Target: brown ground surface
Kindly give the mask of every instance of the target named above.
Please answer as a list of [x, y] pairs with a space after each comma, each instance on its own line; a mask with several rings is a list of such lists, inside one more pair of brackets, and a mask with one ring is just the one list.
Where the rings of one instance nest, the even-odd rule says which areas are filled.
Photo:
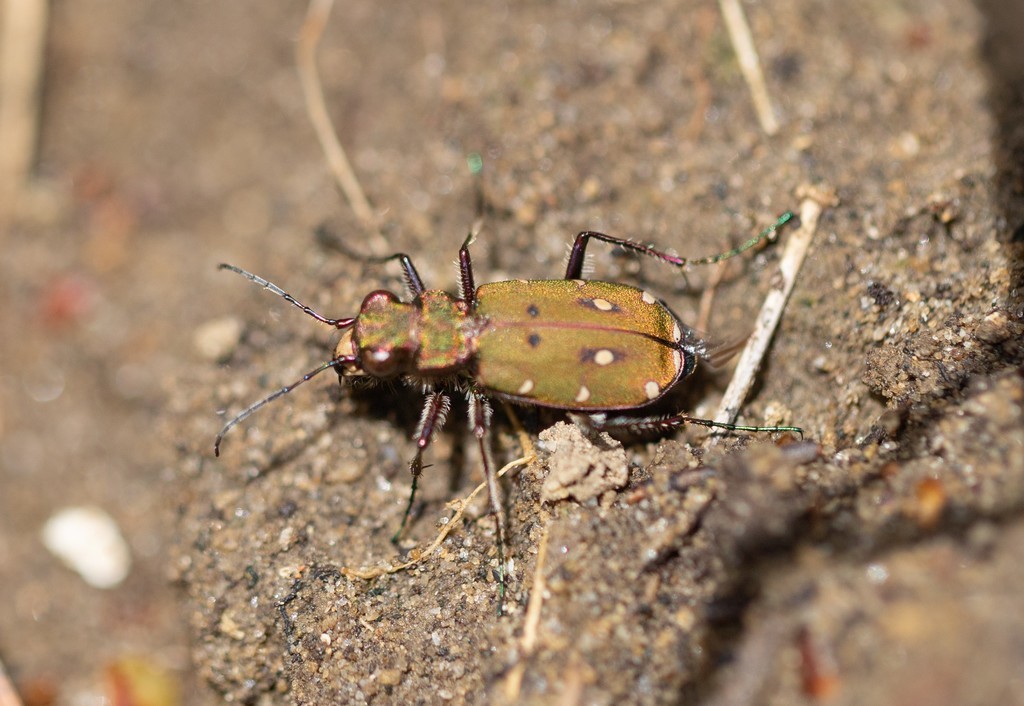
[[[767, 415], [803, 426], [814, 447], [782, 447], [748, 436], [702, 451], [704, 432], [627, 443], [629, 486], [586, 502], [539, 503], [546, 466], [535, 463], [505, 484], [511, 565], [505, 616], [497, 616], [492, 523], [475, 507], [434, 557], [412, 570], [367, 582], [342, 578], [339, 567], [384, 564], [397, 558], [389, 539], [404, 510], [418, 394], [385, 388], [342, 393], [327, 375], [234, 430], [217, 461], [210, 446], [223, 418], [324, 360], [332, 338], [283, 302], [214, 266], [225, 260], [263, 274], [329, 315], [351, 315], [371, 288], [401, 286], [393, 268], [366, 267], [316, 244], [314, 228], [325, 220], [354, 248], [371, 246], [335, 190], [305, 115], [291, 54], [304, 4], [80, 1], [54, 4], [37, 182], [0, 235], [0, 586], [0, 658], [32, 703], [90, 704], [105, 665], [130, 653], [173, 671], [190, 703], [721, 703], [1024, 704], [1024, 377], [1024, 282], [1024, 60], [1018, 47], [1024, 12], [1018, 0], [821, 3], [793, 0], [746, 8], [784, 128], [770, 139], [760, 131], [716, 7], [710, 2], [586, 3], [353, 3], [337, 9], [325, 35], [320, 64], [331, 109], [369, 197], [382, 212], [389, 249], [410, 253], [428, 285], [454, 287], [453, 259], [474, 212], [466, 154], [482, 153], [491, 212], [474, 251], [478, 280], [557, 277], [572, 234], [587, 227], [660, 244], [694, 257], [725, 249], [797, 203], [795, 187], [817, 181], [836, 188], [842, 204], [826, 214], [743, 420], [762, 424]], [[133, 573], [117, 590], [92, 590], [41, 547], [40, 526], [58, 507], [97, 504], [117, 519], [134, 553]], [[408, 544], [430, 540], [448, 499], [465, 495], [479, 480], [479, 464], [459, 406], [432, 450]], [[732, 262], [717, 293], [709, 330], [726, 339], [748, 329], [782, 252], [778, 246]], [[681, 280], [655, 263], [624, 260], [595, 247], [594, 268], [601, 277], [646, 284], [694, 322], [706, 270]], [[711, 414], [728, 374], [700, 374], [678, 401], [696, 414]], [[528, 650], [522, 638], [543, 534], [543, 601]], [[520, 452], [510, 424], [498, 419], [495, 452], [503, 463]], [[212, 324], [230, 332], [216, 362], [199, 350]], [[533, 433], [552, 420], [525, 415]]]

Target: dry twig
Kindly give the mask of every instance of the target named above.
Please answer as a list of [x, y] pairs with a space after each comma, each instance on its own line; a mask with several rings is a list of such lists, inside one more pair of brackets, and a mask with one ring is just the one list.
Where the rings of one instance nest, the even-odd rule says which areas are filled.
[[721, 282], [725, 272], [729, 264], [727, 261], [721, 261], [716, 264], [704, 288], [703, 288], [699, 305], [697, 321], [695, 327], [697, 331], [708, 331], [714, 297], [717, 287]]
[[19, 192], [25, 187], [34, 160], [39, 128], [40, 103], [48, 11], [47, 0], [5, 0], [3, 7], [2, 32], [0, 36], [0, 220], [10, 211]]
[[735, 373], [723, 397], [713, 421], [725, 424], [734, 423], [737, 414], [748, 392], [780, 319], [807, 251], [813, 239], [819, 218], [824, 207], [836, 205], [835, 195], [831, 190], [802, 187], [798, 192], [803, 198], [800, 208], [801, 227], [788, 240], [779, 267], [781, 281], [767, 295], [752, 332], [740, 357]]
[[10, 681], [7, 675], [2, 662], [0, 662], [0, 706], [22, 706], [22, 702]]
[[766, 85], [759, 59], [744, 12], [738, 0], [718, 0], [727, 28], [728, 32], [739, 62], [741, 70], [750, 90], [755, 109], [763, 131], [768, 135], [775, 135], [779, 127]]
[[316, 53], [334, 0], [311, 0], [307, 12], [296, 47], [296, 61], [309, 116], [330, 168], [342, 192], [356, 216], [372, 237], [371, 250], [382, 254], [388, 247], [386, 241], [379, 232], [376, 216], [365, 194], [341, 144], [328, 112], [316, 61]]
[[[347, 577], [368, 580], [388, 574], [396, 573], [412, 567], [422, 562], [436, 551], [445, 539], [458, 524], [470, 503], [486, 488], [486, 482], [480, 484], [466, 497], [462, 499], [455, 499], [448, 504], [453, 510], [453, 514], [445, 523], [432, 543], [424, 550], [414, 552], [412, 558], [406, 562], [384, 566], [357, 569], [342, 567], [339, 571]], [[527, 465], [534, 460], [534, 456], [524, 456], [507, 464], [497, 472], [496, 478], [500, 478], [515, 468]]]
[[509, 703], [518, 702], [521, 690], [522, 680], [526, 665], [525, 659], [532, 653], [536, 645], [542, 607], [546, 588], [543, 573], [546, 556], [549, 531], [549, 524], [545, 518], [539, 544], [536, 562], [519, 650], [519, 660], [511, 670], [505, 682], [505, 697]]

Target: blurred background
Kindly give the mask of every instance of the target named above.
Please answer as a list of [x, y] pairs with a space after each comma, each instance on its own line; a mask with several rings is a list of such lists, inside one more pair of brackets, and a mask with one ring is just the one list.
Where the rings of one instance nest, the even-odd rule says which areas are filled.
[[[758, 119], [718, 5], [711, 2], [346, 3], [333, 9], [318, 57], [329, 109], [377, 216], [381, 235], [371, 235], [337, 190], [309, 121], [293, 57], [305, 3], [4, 0], [0, 106], [0, 294], [0, 661], [25, 704], [404, 702], [434, 685], [455, 702], [640, 702], [1024, 703], [1020, 543], [1024, 489], [1021, 250], [1024, 246], [1024, 58], [1018, 44], [1024, 16], [1018, 0], [744, 4], [780, 129], [770, 136]], [[616, 561], [598, 553], [575, 574], [556, 552], [545, 571], [566, 581], [548, 597], [538, 644], [528, 651], [518, 642], [536, 556], [535, 518], [520, 523], [511, 616], [499, 622], [484, 600], [476, 623], [434, 628], [473, 645], [447, 673], [421, 638], [438, 599], [391, 578], [382, 613], [402, 616], [383, 633], [409, 658], [398, 667], [363, 657], [382, 635], [350, 633], [366, 652], [300, 651], [273, 607], [293, 585], [286, 569], [339, 560], [331, 529], [386, 516], [343, 561], [362, 565], [389, 554], [386, 529], [401, 515], [414, 414], [339, 395], [332, 379], [314, 383], [227, 440], [221, 466], [212, 460], [212, 441], [224, 417], [325, 360], [331, 337], [285, 304], [215, 266], [224, 260], [266, 276], [330, 316], [351, 315], [371, 288], [401, 286], [393, 271], [371, 271], [318, 244], [313, 232], [321, 223], [358, 248], [410, 253], [429, 286], [454, 289], [453, 259], [474, 214], [468, 154], [483, 155], [489, 219], [475, 251], [478, 282], [513, 277], [557, 277], [574, 232], [593, 228], [701, 256], [727, 249], [798, 203], [795, 188], [808, 182], [836, 190], [841, 204], [827, 212], [745, 419], [761, 424], [772, 409], [818, 445], [807, 463], [749, 460], [715, 497], [732, 514], [740, 500], [782, 523], [771, 530], [725, 521], [675, 534], [658, 572], [664, 587], [702, 565], [700, 590], [656, 588], [637, 606], [640, 582], [604, 585], [586, 572]], [[779, 256], [770, 248], [725, 273], [709, 328], [725, 337], [749, 329]], [[598, 252], [594, 264], [610, 279], [647, 278], [687, 322], [697, 320], [703, 272], [683, 287], [672, 274]], [[257, 548], [263, 483], [304, 488], [293, 472], [314, 487], [272, 520], [324, 531], [300, 542]], [[560, 506], [550, 519], [552, 536], [576, 537], [585, 556], [628, 510]], [[633, 490], [687, 467], [695, 457], [655, 441], [630, 447]], [[454, 432], [435, 443], [422, 540], [451, 492], [447, 468], [460, 443]], [[699, 386], [694, 414], [710, 416], [722, 379], [709, 376]], [[233, 630], [224, 616], [258, 603], [262, 612]], [[494, 595], [484, 569], [455, 583]], [[598, 649], [546, 637], [601, 634]], [[736, 498], [741, 479], [766, 491], [765, 499]], [[504, 681], [519, 663], [526, 665], [520, 692]], [[643, 553], [625, 539], [613, 544], [626, 556]], [[336, 588], [356, 600], [368, 586]], [[487, 552], [485, 532], [469, 552]]]

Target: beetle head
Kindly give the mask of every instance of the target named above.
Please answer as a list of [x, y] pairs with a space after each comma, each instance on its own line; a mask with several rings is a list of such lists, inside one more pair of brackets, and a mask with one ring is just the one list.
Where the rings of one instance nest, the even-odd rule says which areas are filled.
[[415, 336], [415, 309], [413, 305], [401, 302], [393, 293], [383, 290], [377, 290], [369, 294], [364, 300], [351, 335], [348, 341], [344, 335], [335, 354], [342, 352], [340, 346], [351, 347], [358, 360], [357, 367], [368, 375], [381, 378], [392, 377], [411, 370], [418, 345]]

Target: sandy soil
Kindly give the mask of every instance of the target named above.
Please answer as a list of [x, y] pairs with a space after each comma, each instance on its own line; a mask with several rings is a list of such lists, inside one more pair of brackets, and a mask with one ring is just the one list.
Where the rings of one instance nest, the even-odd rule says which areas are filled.
[[[731, 247], [797, 204], [796, 187], [810, 182], [835, 188], [841, 205], [827, 211], [743, 420], [801, 425], [807, 444], [740, 434], [712, 447], [702, 430], [626, 442], [627, 482], [588, 498], [541, 502], [547, 457], [504, 479], [509, 584], [499, 617], [493, 523], [477, 501], [435, 554], [412, 569], [367, 581], [346, 577], [343, 568], [386, 565], [434, 538], [447, 501], [467, 495], [480, 479], [480, 462], [460, 404], [430, 451], [413, 522], [399, 550], [389, 542], [405, 508], [420, 394], [403, 388], [340, 389], [329, 373], [235, 428], [215, 460], [211, 441], [225, 418], [328, 358], [333, 336], [284, 302], [215, 266], [224, 260], [262, 274], [329, 316], [353, 315], [369, 290], [402, 287], [397, 268], [363, 265], [317, 242], [320, 223], [353, 248], [377, 252], [334, 186], [306, 116], [291, 50], [305, 10], [301, 2], [197, 4], [82, 0], [54, 5], [37, 179], [1, 232], [0, 403], [0, 657], [28, 703], [86, 704], [103, 693], [103, 670], [130, 654], [170, 671], [188, 703], [716, 703], [1024, 704], [1024, 567], [1017, 556], [1024, 537], [1024, 265], [1024, 53], [1017, 48], [1024, 12], [1016, 0], [816, 3], [799, 0], [746, 7], [783, 128], [772, 138], [761, 131], [714, 3], [358, 3], [337, 9], [326, 31], [320, 65], [330, 108], [368, 195], [380, 212], [387, 250], [409, 252], [429, 287], [455, 288], [454, 258], [475, 213], [467, 154], [484, 155], [488, 218], [473, 251], [478, 281], [558, 277], [573, 234], [591, 228], [702, 256]], [[132, 572], [117, 589], [91, 589], [42, 547], [40, 528], [62, 506], [97, 505], [116, 519], [132, 550]], [[716, 291], [708, 331], [722, 340], [745, 334], [775, 274], [782, 243], [730, 262]], [[679, 273], [594, 247], [594, 275], [656, 290], [687, 321], [695, 321], [710, 269]], [[699, 416], [712, 414], [730, 371], [701, 371], [672, 404]], [[513, 424], [498, 412], [494, 448], [499, 464], [521, 455]], [[523, 411], [531, 438], [558, 419]], [[608, 463], [609, 445], [588, 468]]]

